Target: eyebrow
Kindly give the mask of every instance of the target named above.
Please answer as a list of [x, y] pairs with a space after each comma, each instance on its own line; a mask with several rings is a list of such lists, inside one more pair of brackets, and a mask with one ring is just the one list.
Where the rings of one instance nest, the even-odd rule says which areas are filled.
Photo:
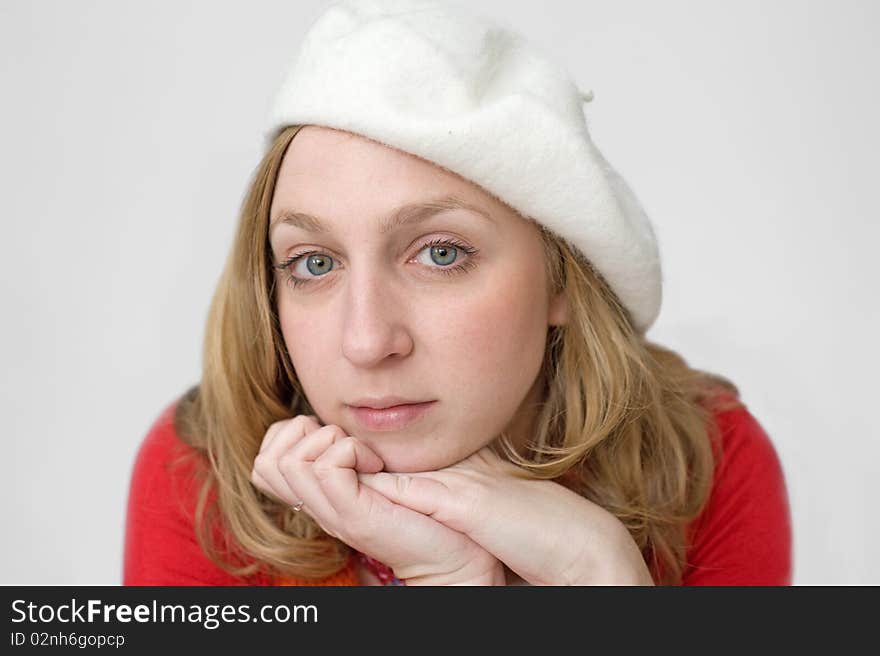
[[[385, 234], [403, 226], [415, 224], [426, 220], [440, 213], [460, 209], [470, 211], [495, 224], [495, 219], [490, 213], [474, 205], [468, 203], [454, 196], [445, 196], [431, 201], [408, 204], [397, 208], [394, 213], [382, 221], [379, 230], [380, 234]], [[284, 224], [314, 233], [327, 233], [331, 231], [322, 220], [307, 213], [290, 210], [282, 210], [271, 220], [269, 230], [270, 234], [278, 224]]]

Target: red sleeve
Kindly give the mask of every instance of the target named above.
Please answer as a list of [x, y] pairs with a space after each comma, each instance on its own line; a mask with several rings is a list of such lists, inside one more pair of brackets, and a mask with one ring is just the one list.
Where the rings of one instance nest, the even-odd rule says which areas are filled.
[[771, 440], [756, 419], [744, 407], [717, 413], [721, 435], [721, 460], [715, 470], [714, 485], [708, 504], [688, 529], [690, 544], [683, 581], [683, 585], [791, 585], [792, 569], [792, 539], [789, 503], [781, 464]]
[[123, 585], [247, 585], [248, 581], [232, 576], [211, 561], [201, 550], [195, 535], [194, 519], [197, 496], [200, 484], [194, 476], [194, 461], [188, 461], [185, 465], [172, 467], [172, 461], [182, 454], [192, 450], [178, 438], [173, 425], [173, 414], [176, 403], [166, 408], [147, 433], [136, 456], [131, 476], [126, 520], [123, 574]]

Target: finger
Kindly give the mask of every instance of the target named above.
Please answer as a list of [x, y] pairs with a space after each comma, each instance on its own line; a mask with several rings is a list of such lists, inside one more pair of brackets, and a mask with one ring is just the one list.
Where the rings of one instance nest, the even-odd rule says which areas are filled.
[[392, 501], [377, 491], [359, 483], [357, 470], [368, 470], [364, 475], [378, 472], [382, 463], [381, 459], [356, 437], [347, 436], [332, 444], [314, 463], [314, 474], [327, 498], [336, 511], [340, 537], [355, 548], [381, 560], [393, 568], [397, 575], [404, 578], [421, 575], [425, 560], [442, 553], [442, 558], [460, 558], [468, 561], [471, 550], [480, 550], [474, 542], [436, 519]]
[[259, 474], [263, 480], [278, 498], [295, 506], [301, 499], [296, 498], [296, 491], [290, 489], [278, 467], [278, 460], [284, 453], [301, 440], [309, 433], [320, 428], [314, 420], [307, 416], [301, 415], [288, 421], [278, 428], [273, 440], [255, 458], [253, 471]]
[[302, 511], [311, 516], [325, 532], [334, 537], [338, 537], [336, 533], [325, 527], [323, 523], [312, 515], [308, 510], [302, 500], [296, 498], [296, 493], [288, 489], [283, 492], [287, 498], [282, 498], [277, 495], [271, 487], [259, 473], [254, 472], [252, 476], [252, 480], [256, 486], [266, 494], [276, 499], [293, 507], [299, 507], [298, 511]]
[[[400, 565], [423, 561], [425, 554], [452, 549], [462, 538], [432, 519], [403, 506], [397, 505], [368, 487], [359, 485], [356, 468], [360, 459], [368, 469], [375, 469], [378, 463], [371, 459], [364, 445], [355, 438], [347, 436], [333, 444], [314, 461], [314, 475], [324, 495], [335, 511], [341, 539], [360, 551], [378, 558], [393, 568], [400, 577], [406, 575], [394, 568]], [[409, 569], [406, 576], [412, 576]]]
[[449, 494], [449, 488], [439, 481], [427, 478], [384, 472], [367, 474], [358, 474], [358, 481], [364, 485], [378, 492], [393, 502], [429, 516], [442, 515], [443, 506], [448, 503], [447, 498]]
[[297, 504], [298, 500], [293, 499], [292, 493], [288, 490], [276, 491], [256, 470], [252, 471], [251, 480], [255, 487], [263, 493], [277, 500], [292, 506]]
[[470, 536], [477, 530], [480, 524], [486, 522], [486, 497], [483, 486], [478, 480], [467, 477], [448, 478], [444, 480], [434, 477], [436, 473], [423, 472], [410, 474], [379, 472], [372, 474], [359, 474], [358, 478], [360, 483], [378, 492], [394, 503], [401, 505], [428, 516], [457, 531]]
[[315, 519], [325, 527], [336, 523], [336, 513], [322, 491], [313, 471], [314, 461], [338, 440], [347, 436], [340, 427], [335, 425], [329, 425], [320, 428], [299, 441], [278, 459], [278, 471], [285, 484], [304, 504]]
[[266, 432], [259, 448], [258, 453], [263, 452], [269, 445], [280, 430], [284, 426], [291, 420], [286, 419], [284, 420], [277, 421], [270, 425]]
[[[321, 426], [317, 419], [316, 415], [298, 415], [292, 419], [286, 419], [275, 422], [268, 428], [260, 447], [259, 454], [269, 448], [275, 438], [285, 427], [293, 422], [297, 422], [304, 425], [308, 428], [307, 433], [311, 430], [315, 430]], [[297, 430], [293, 428], [291, 430]]]
[[331, 446], [314, 461], [314, 475], [327, 499], [337, 512], [351, 513], [360, 500], [359, 493], [358, 471], [366, 473], [380, 472], [385, 463], [371, 450], [356, 437], [346, 436]]
[[[285, 499], [284, 496], [279, 496], [279, 492], [274, 490], [267, 480], [261, 476], [258, 472], [254, 471], [251, 474], [251, 481], [258, 490], [275, 501], [279, 501], [291, 505], [295, 505], [294, 500], [289, 497]], [[284, 491], [280, 491], [283, 495]]]

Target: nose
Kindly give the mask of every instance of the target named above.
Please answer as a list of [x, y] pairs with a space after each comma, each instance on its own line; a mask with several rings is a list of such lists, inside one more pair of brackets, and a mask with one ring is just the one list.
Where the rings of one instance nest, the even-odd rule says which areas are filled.
[[354, 272], [350, 269], [348, 275], [347, 304], [343, 328], [343, 354], [353, 364], [360, 367], [373, 367], [392, 356], [404, 357], [410, 353], [413, 347], [411, 335], [406, 326], [406, 305], [399, 292], [381, 272], [375, 270]]

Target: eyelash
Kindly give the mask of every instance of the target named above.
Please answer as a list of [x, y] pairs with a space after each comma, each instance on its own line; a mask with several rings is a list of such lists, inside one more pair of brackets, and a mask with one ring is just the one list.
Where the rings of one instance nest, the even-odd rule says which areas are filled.
[[[475, 266], [474, 257], [478, 251], [474, 248], [450, 238], [436, 238], [422, 245], [418, 252], [420, 253], [427, 248], [435, 246], [451, 246], [464, 253], [469, 257], [462, 263], [446, 266], [428, 267], [436, 270], [443, 275], [449, 276], [465, 272]], [[290, 271], [290, 267], [296, 264], [300, 259], [317, 254], [325, 254], [320, 251], [313, 250], [294, 254], [282, 263], [274, 267], [284, 273], [286, 283], [296, 288], [313, 283], [324, 275], [310, 279], [303, 279], [295, 277]]]

